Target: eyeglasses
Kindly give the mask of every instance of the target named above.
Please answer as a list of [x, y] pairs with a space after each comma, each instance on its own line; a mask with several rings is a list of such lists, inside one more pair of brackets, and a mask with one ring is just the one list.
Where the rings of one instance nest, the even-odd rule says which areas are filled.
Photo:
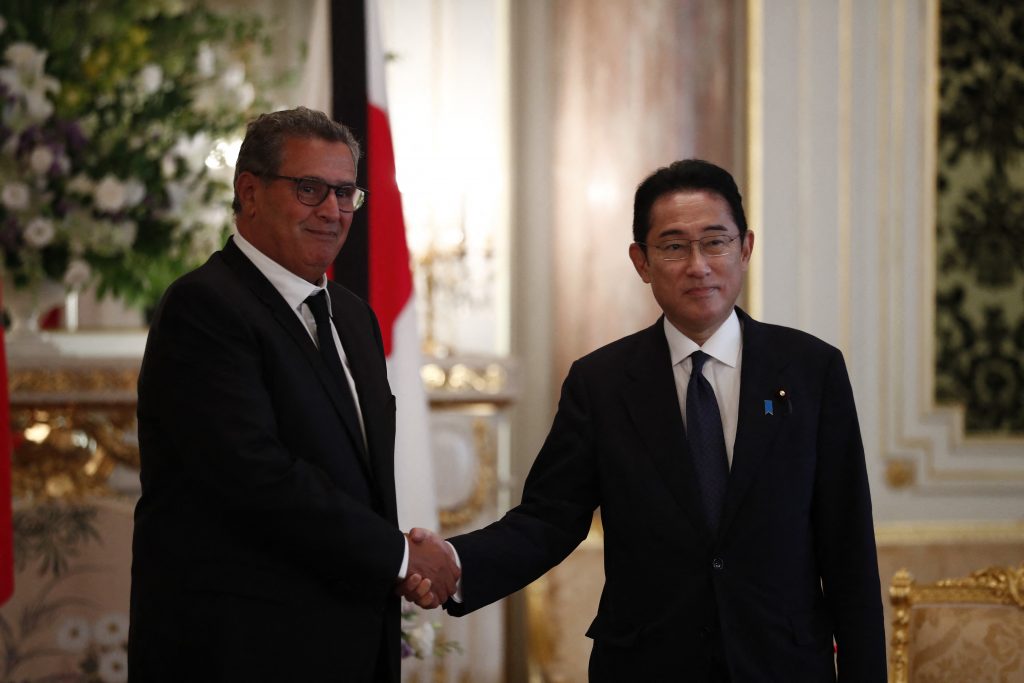
[[711, 235], [695, 240], [677, 240], [669, 241], [659, 245], [637, 242], [642, 247], [651, 247], [658, 251], [659, 259], [666, 261], [677, 261], [689, 259], [692, 252], [692, 245], [697, 244], [701, 254], [706, 257], [718, 257], [727, 255], [733, 251], [732, 244], [739, 236]]
[[334, 192], [340, 211], [348, 213], [353, 212], [361, 207], [365, 202], [368, 191], [353, 184], [337, 185], [330, 184], [320, 179], [311, 177], [296, 177], [271, 174], [264, 174], [266, 178], [285, 180], [295, 183], [296, 195], [298, 201], [305, 205], [314, 207], [320, 205], [327, 197], [330, 192]]

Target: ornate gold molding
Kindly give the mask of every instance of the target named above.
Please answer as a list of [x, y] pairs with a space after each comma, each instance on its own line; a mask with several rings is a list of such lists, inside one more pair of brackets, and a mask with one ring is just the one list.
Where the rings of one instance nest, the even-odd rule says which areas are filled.
[[516, 388], [514, 380], [515, 366], [513, 362], [504, 358], [471, 357], [467, 356], [431, 360], [421, 367], [421, 376], [432, 405], [441, 406], [454, 403], [473, 403], [482, 402], [500, 407], [513, 401]]
[[136, 391], [139, 359], [81, 359], [57, 356], [33, 358], [12, 358], [9, 376], [11, 425], [14, 444], [12, 459], [12, 491], [15, 496], [37, 499], [111, 495], [108, 480], [118, 465], [137, 470], [140, 465], [136, 434]]
[[12, 370], [9, 375], [9, 384], [12, 400], [17, 401], [17, 394], [50, 394], [57, 400], [64, 394], [75, 392], [128, 392], [135, 393], [138, 379], [138, 368], [82, 367], [53, 369], [37, 367]]
[[965, 603], [1014, 606], [1024, 608], [1024, 562], [1018, 568], [991, 567], [974, 572], [967, 578], [941, 580], [933, 584], [916, 584], [908, 569], [901, 569], [895, 574], [890, 591], [891, 603], [894, 609], [894, 626], [892, 640], [892, 683], [908, 683], [909, 665], [909, 639], [910, 611], [918, 604], [961, 604]]
[[47, 498], [81, 497], [88, 495], [109, 495], [108, 479], [118, 464], [134, 469], [139, 468], [139, 454], [134, 436], [136, 429], [135, 405], [129, 404], [114, 406], [73, 405], [62, 407], [11, 407], [11, 422], [15, 445], [12, 461], [12, 492], [16, 497]]
[[485, 418], [477, 417], [473, 420], [472, 429], [477, 468], [473, 491], [468, 498], [455, 507], [439, 509], [438, 513], [442, 530], [448, 530], [462, 526], [472, 521], [479, 516], [485, 506], [492, 500], [497, 478], [496, 471], [497, 448], [491, 427]]

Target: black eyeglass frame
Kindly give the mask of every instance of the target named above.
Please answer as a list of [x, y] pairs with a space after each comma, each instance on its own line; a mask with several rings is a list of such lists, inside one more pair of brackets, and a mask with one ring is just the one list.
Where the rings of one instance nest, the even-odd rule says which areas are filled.
[[[700, 254], [706, 258], [718, 258], [733, 253], [731, 244], [742, 237], [739, 235], [710, 235], [692, 240], [670, 240], [660, 245], [643, 242], [636, 242], [636, 244], [644, 248], [650, 247], [659, 251], [661, 261], [684, 261], [689, 259], [693, 251], [692, 243], [697, 243]], [[710, 254], [705, 252], [705, 240], [711, 242], [717, 239], [724, 240], [727, 244], [727, 251], [719, 254]], [[666, 251], [670, 245], [683, 247], [685, 255], [673, 258], [666, 255]]]
[[[286, 180], [295, 183], [295, 191], [297, 200], [304, 205], [313, 207], [320, 206], [327, 198], [332, 190], [338, 199], [339, 210], [346, 213], [353, 213], [365, 204], [369, 191], [355, 184], [333, 185], [319, 178], [313, 177], [298, 177], [275, 174], [262, 174], [264, 178]], [[314, 203], [310, 203], [300, 192], [300, 184], [305, 182], [320, 185], [325, 188], [322, 197]], [[352, 209], [348, 210], [343, 207], [339, 191], [354, 190], [352, 198]]]

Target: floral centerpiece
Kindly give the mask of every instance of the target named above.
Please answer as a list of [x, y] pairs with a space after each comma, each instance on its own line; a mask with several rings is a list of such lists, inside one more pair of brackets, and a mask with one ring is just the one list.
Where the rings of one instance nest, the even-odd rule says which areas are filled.
[[79, 2], [7, 1], [0, 19], [0, 245], [5, 281], [16, 288], [32, 288], [45, 281], [57, 281], [72, 289], [95, 283], [99, 295], [112, 294], [143, 308], [154, 304], [172, 278], [200, 263], [221, 244], [230, 225], [231, 168], [245, 121], [265, 105], [251, 76], [253, 59], [270, 49], [261, 18], [255, 15], [224, 15], [187, 0], [95, 0]]

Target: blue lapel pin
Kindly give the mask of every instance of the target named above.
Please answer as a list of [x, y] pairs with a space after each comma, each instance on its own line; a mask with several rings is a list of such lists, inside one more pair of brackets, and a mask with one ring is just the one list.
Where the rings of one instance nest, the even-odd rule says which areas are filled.
[[774, 415], [773, 400], [764, 400], [764, 411], [765, 415]]

